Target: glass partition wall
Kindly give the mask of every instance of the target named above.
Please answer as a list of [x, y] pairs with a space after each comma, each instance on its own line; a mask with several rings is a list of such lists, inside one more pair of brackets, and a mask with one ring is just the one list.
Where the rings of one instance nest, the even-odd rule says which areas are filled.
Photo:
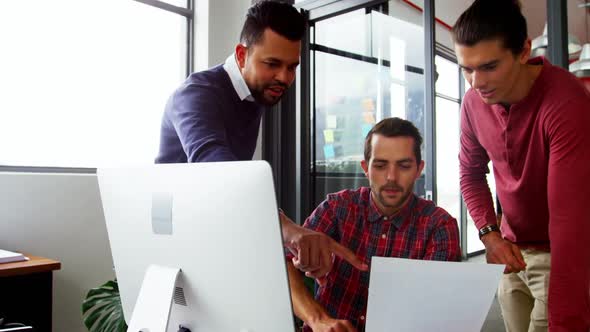
[[[312, 207], [320, 203], [327, 194], [347, 188], [354, 188], [368, 184], [360, 166], [363, 155], [364, 140], [368, 132], [375, 123], [385, 118], [395, 116], [413, 121], [420, 130], [424, 132], [424, 84], [423, 69], [424, 50], [421, 26], [403, 20], [387, 13], [388, 6], [380, 5], [356, 10], [318, 22], [311, 28], [311, 65], [312, 69], [311, 94], [312, 103], [310, 121], [312, 148], [310, 152], [313, 193]], [[417, 194], [424, 195], [423, 180], [416, 187]]]
[[[326, 1], [304, 1], [300, 6], [309, 17], [310, 23], [302, 60], [300, 89], [301, 105], [299, 109], [301, 136], [300, 174], [303, 184], [301, 188], [301, 222], [330, 193], [345, 189], [367, 186], [368, 182], [361, 169], [360, 162], [363, 158], [364, 140], [367, 133], [376, 122], [388, 117], [399, 117], [412, 121], [425, 138], [422, 153], [426, 168], [414, 188], [416, 194], [430, 199], [434, 196], [438, 205], [446, 209], [460, 224], [464, 255], [476, 253], [482, 249], [474, 226], [468, 217], [461, 199], [459, 184], [459, 116], [461, 99], [465, 91], [465, 85], [449, 42], [450, 36], [448, 27], [438, 23], [437, 33], [443, 28], [441, 43], [435, 42], [435, 77], [434, 119], [425, 106], [426, 77], [425, 72], [425, 21], [421, 10], [407, 1], [398, 0], [382, 1], [368, 1], [361, 5], [352, 1], [341, 1], [337, 4]], [[427, 153], [434, 153], [434, 160], [428, 163]], [[428, 176], [434, 185], [428, 188]], [[426, 135], [434, 138], [429, 142]]]

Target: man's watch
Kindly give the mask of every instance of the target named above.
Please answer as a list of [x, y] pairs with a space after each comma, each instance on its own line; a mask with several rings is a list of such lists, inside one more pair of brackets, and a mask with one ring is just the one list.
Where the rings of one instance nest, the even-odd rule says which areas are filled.
[[500, 231], [499, 227], [495, 224], [491, 224], [485, 226], [480, 229], [479, 230], [479, 237], [480, 239], [485, 235], [491, 232], [500, 232]]

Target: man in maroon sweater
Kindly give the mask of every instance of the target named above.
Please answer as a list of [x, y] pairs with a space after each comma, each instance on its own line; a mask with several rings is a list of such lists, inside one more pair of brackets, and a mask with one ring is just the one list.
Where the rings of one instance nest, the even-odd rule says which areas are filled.
[[[590, 199], [590, 95], [573, 75], [541, 58], [530, 59], [531, 45], [519, 4], [514, 0], [477, 0], [460, 17], [452, 29], [458, 61], [471, 88], [464, 97], [461, 113], [461, 140], [460, 161], [461, 191], [485, 245], [488, 262], [506, 264], [506, 269], [498, 293], [507, 331], [568, 331], [590, 331], [590, 217], [588, 210]], [[492, 161], [498, 195], [503, 211], [503, 221], [498, 229], [489, 188], [485, 177], [490, 159]]]

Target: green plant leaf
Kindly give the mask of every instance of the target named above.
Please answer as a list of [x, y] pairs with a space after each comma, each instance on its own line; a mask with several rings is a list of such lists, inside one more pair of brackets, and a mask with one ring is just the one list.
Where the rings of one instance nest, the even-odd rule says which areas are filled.
[[100, 286], [89, 290], [82, 304], [82, 315], [83, 321], [89, 332], [125, 332], [127, 329], [123, 314], [118, 285], [116, 280], [111, 280]]
[[87, 300], [83, 302], [82, 307], [83, 313], [85, 313], [89, 310], [93, 308], [97, 308], [103, 305], [112, 303], [114, 301], [119, 301], [119, 296], [109, 296], [107, 297], [95, 297]]
[[122, 316], [119, 323], [119, 324], [116, 331], [119, 332], [126, 332], [127, 330], [127, 325]]
[[91, 289], [88, 293], [86, 297], [86, 298], [90, 298], [90, 297], [107, 295], [114, 294], [118, 294], [119, 292], [118, 285], [115, 280], [114, 282], [113, 280], [107, 282], [99, 287]]
[[94, 325], [99, 318], [104, 316], [106, 314], [110, 314], [113, 310], [117, 308], [117, 303], [112, 301], [110, 302], [103, 302], [101, 306], [97, 306], [94, 310], [88, 312], [87, 317], [86, 315], [87, 326], [94, 326]]
[[105, 324], [105, 327], [104, 332], [112, 332], [116, 331], [116, 327], [118, 326], [119, 322], [120, 321], [115, 320], [113, 315], [112, 317], [111, 315], [111, 319], [109, 319], [108, 323]]
[[111, 306], [112, 307], [108, 307], [103, 311], [95, 311], [95, 313], [98, 313], [97, 317], [100, 317], [91, 325], [94, 329], [94, 327], [100, 331], [107, 331], [106, 328], [109, 325], [113, 319], [113, 311], [117, 309], [116, 308]]

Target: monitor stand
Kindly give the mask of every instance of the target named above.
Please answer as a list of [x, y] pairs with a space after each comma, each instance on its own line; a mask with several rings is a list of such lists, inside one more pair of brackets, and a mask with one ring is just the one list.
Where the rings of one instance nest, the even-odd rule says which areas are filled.
[[180, 268], [173, 268], [157, 265], [150, 265], [147, 269], [144, 278], [133, 312], [128, 328], [127, 332], [166, 332], [172, 305], [173, 296], [177, 278], [180, 272]]

